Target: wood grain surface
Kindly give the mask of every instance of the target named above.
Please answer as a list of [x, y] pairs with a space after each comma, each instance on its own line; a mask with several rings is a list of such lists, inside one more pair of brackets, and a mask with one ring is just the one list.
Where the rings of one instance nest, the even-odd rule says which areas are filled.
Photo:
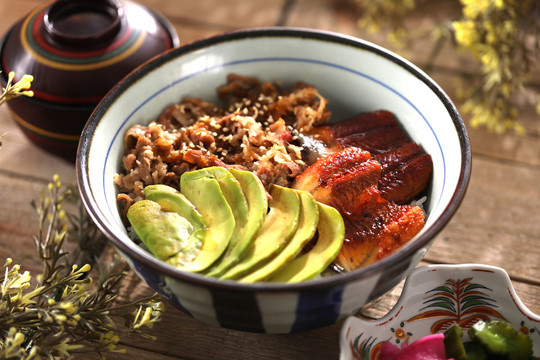
[[[534, 313], [540, 313], [540, 120], [532, 106], [524, 105], [521, 111], [521, 121], [527, 131], [524, 136], [511, 133], [496, 135], [483, 129], [469, 128], [473, 154], [473, 170], [467, 195], [455, 216], [438, 237], [420, 265], [432, 263], [481, 263], [499, 266], [507, 270], [521, 299]], [[128, 353], [108, 355], [110, 359], [338, 359], [340, 324], [317, 330], [288, 335], [249, 334], [210, 326], [168, 306], [163, 319], [149, 333], [157, 337], [156, 341], [128, 338], [121, 340]], [[143, 4], [165, 15], [177, 29], [182, 44], [219, 33], [242, 28], [281, 25], [323, 29], [360, 37], [392, 49], [384, 34], [363, 32], [356, 24], [357, 16], [352, 9], [351, 0], [231, 0], [227, 1], [207, 0], [188, 1], [166, 0], [141, 0]], [[10, 118], [6, 107], [0, 107], [0, 134], [5, 134], [0, 152], [0, 258], [10, 257], [32, 273], [42, 269], [36, 257], [32, 236], [36, 231], [36, 217], [30, 203], [55, 174], [59, 174], [64, 183], [76, 184], [74, 164], [44, 152], [29, 141]], [[457, 53], [447, 44], [436, 58], [430, 60], [430, 50], [433, 45], [427, 37], [402, 54], [421, 68], [430, 62], [428, 74], [454, 99], [456, 75], [466, 72], [474, 76], [478, 71], [473, 62]], [[13, 24], [41, 2], [37, 0], [0, 0], [0, 34], [5, 33]], [[401, 285], [361, 312], [366, 317], [381, 317], [393, 306], [400, 294]], [[431, 16], [418, 16], [410, 21], [416, 21], [419, 28], [426, 27], [444, 11], [455, 11], [456, 4], [452, 1], [440, 1], [441, 7], [427, 6], [423, 11]], [[125, 294], [125, 299], [153, 292], [144, 284], [139, 283]], [[537, 71], [528, 85], [528, 89], [540, 89], [540, 78]], [[89, 355], [80, 359], [92, 359], [98, 357]]]

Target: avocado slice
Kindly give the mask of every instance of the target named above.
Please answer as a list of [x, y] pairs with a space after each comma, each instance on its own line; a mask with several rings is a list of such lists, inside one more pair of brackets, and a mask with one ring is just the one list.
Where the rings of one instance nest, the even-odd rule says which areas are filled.
[[298, 224], [300, 209], [300, 200], [297, 192], [291, 189], [275, 185], [270, 186], [270, 194], [272, 198], [270, 202], [270, 209], [258, 235], [247, 250], [243, 258], [233, 267], [219, 278], [226, 279], [237, 279], [262, 266], [283, 249], [285, 245], [294, 234], [297, 228]]
[[193, 230], [184, 248], [180, 250], [182, 254], [179, 254], [177, 263], [173, 257], [167, 262], [174, 266], [178, 265], [182, 266], [186, 264], [184, 258], [187, 253], [191, 259], [200, 251], [206, 231], [206, 226], [202, 217], [193, 204], [180, 192], [172, 187], [165, 185], [159, 184], [157, 185], [149, 185], [144, 188], [145, 198], [158, 203], [163, 211], [177, 213], [191, 223]]
[[180, 269], [188, 271], [200, 272], [206, 269], [214, 263], [223, 253], [227, 247], [235, 230], [235, 220], [234, 215], [222, 191], [219, 183], [213, 175], [204, 169], [200, 169], [183, 173], [180, 179], [180, 188], [182, 193], [195, 207], [199, 211], [203, 218], [207, 227], [205, 237], [200, 251], [197, 257], [190, 264]]
[[296, 190], [300, 198], [301, 208], [298, 227], [292, 239], [286, 244], [284, 249], [275, 257], [262, 267], [247, 275], [238, 280], [242, 282], [255, 282], [265, 280], [273, 274], [277, 272], [286, 264], [297, 256], [305, 245], [312, 239], [316, 232], [319, 219], [319, 213], [317, 203], [308, 192]]
[[227, 169], [217, 166], [202, 169], [199, 171], [206, 171], [218, 181], [221, 190], [233, 213], [236, 227], [228, 245], [228, 249], [232, 248], [238, 241], [245, 231], [245, 225], [248, 219], [248, 203], [244, 194], [240, 183]]
[[248, 171], [233, 169], [229, 169], [230, 174], [239, 182], [247, 203], [248, 209], [247, 213], [243, 219], [237, 219], [235, 233], [227, 249], [221, 259], [210, 268], [206, 274], [209, 276], [218, 277], [237, 263], [242, 257], [254, 238], [259, 232], [268, 211], [268, 202], [265, 188], [258, 176]]
[[311, 279], [319, 274], [330, 265], [341, 249], [344, 239], [345, 228], [343, 220], [338, 211], [332, 207], [316, 202], [319, 210], [318, 238], [314, 247], [308, 252], [298, 257], [289, 263], [278, 272], [272, 276], [269, 280], [273, 282], [285, 282], [292, 283]]
[[141, 200], [131, 205], [127, 213], [127, 217], [135, 232], [151, 253], [159, 259], [167, 262], [171, 259], [184, 263], [190, 262], [194, 256], [192, 253], [182, 253], [189, 242], [194, 229], [191, 223], [185, 218], [174, 212], [163, 211], [160, 205], [156, 202], [149, 200]]

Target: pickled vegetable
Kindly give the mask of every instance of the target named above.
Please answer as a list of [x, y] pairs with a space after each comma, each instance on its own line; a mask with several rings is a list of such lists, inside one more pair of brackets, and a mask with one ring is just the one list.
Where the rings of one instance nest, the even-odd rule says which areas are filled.
[[532, 346], [532, 340], [525, 334], [514, 329], [511, 325], [506, 322], [500, 321], [493, 321], [487, 322], [483, 321], [479, 321], [468, 331], [471, 341], [481, 343], [484, 347], [488, 355], [499, 356], [503, 356], [509, 360], [519, 360], [532, 358], [533, 353]]
[[444, 342], [446, 354], [446, 358], [452, 358], [456, 360], [467, 360], [467, 354], [462, 338], [463, 340], [464, 331], [459, 325], [455, 324], [447, 330], [444, 334]]
[[438, 359], [453, 360], [536, 360], [533, 356], [533, 344], [531, 339], [528, 335], [513, 328], [511, 324], [504, 321], [491, 320], [489, 321], [479, 321], [468, 330], [470, 340], [464, 341], [465, 332], [458, 324], [454, 324], [443, 333], [434, 334], [425, 336], [410, 344], [404, 343], [399, 348], [390, 342], [383, 343], [380, 350], [380, 360], [434, 360]]

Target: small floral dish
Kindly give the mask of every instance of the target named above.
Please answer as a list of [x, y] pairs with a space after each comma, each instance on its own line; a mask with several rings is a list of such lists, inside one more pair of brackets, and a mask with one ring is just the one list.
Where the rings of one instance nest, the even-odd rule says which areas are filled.
[[513, 328], [529, 335], [533, 343], [533, 350], [536, 357], [540, 355], [540, 317], [529, 310], [518, 297], [505, 270], [499, 267], [477, 264], [464, 264], [462, 265], [430, 265], [416, 268], [406, 280], [402, 294], [393, 309], [384, 317], [375, 321], [364, 320], [353, 316], [346, 319], [342, 328], [340, 338], [340, 360], [375, 360], [380, 358], [380, 349], [383, 343], [388, 341], [400, 347], [404, 344], [409, 344], [424, 336], [442, 332], [457, 323], [465, 332], [464, 341], [468, 340], [466, 333], [477, 321], [500, 320], [510, 323]]

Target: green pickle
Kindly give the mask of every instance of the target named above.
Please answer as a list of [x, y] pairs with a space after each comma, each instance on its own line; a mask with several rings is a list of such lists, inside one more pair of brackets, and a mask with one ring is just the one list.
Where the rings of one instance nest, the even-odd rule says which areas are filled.
[[532, 341], [527, 335], [516, 330], [508, 323], [501, 321], [479, 321], [468, 331], [471, 341], [482, 343], [488, 354], [495, 356], [505, 356], [506, 359], [511, 360], [531, 359], [533, 355], [532, 345]]
[[473, 325], [467, 332], [471, 340], [463, 343], [462, 338], [464, 334], [463, 330], [459, 325], [455, 324], [446, 331], [444, 340], [446, 357], [458, 360], [529, 360], [533, 359], [533, 346], [532, 341], [528, 335], [514, 329], [511, 324], [504, 321], [491, 320], [489, 321], [480, 321]]
[[466, 352], [466, 360], [488, 360], [489, 358], [483, 345], [479, 343], [473, 342], [467, 342], [464, 344], [464, 348]]
[[444, 341], [446, 356], [448, 358], [452, 358], [456, 360], [467, 360], [467, 353], [464, 345], [462, 340], [464, 333], [462, 328], [458, 325], [454, 323], [444, 334]]

